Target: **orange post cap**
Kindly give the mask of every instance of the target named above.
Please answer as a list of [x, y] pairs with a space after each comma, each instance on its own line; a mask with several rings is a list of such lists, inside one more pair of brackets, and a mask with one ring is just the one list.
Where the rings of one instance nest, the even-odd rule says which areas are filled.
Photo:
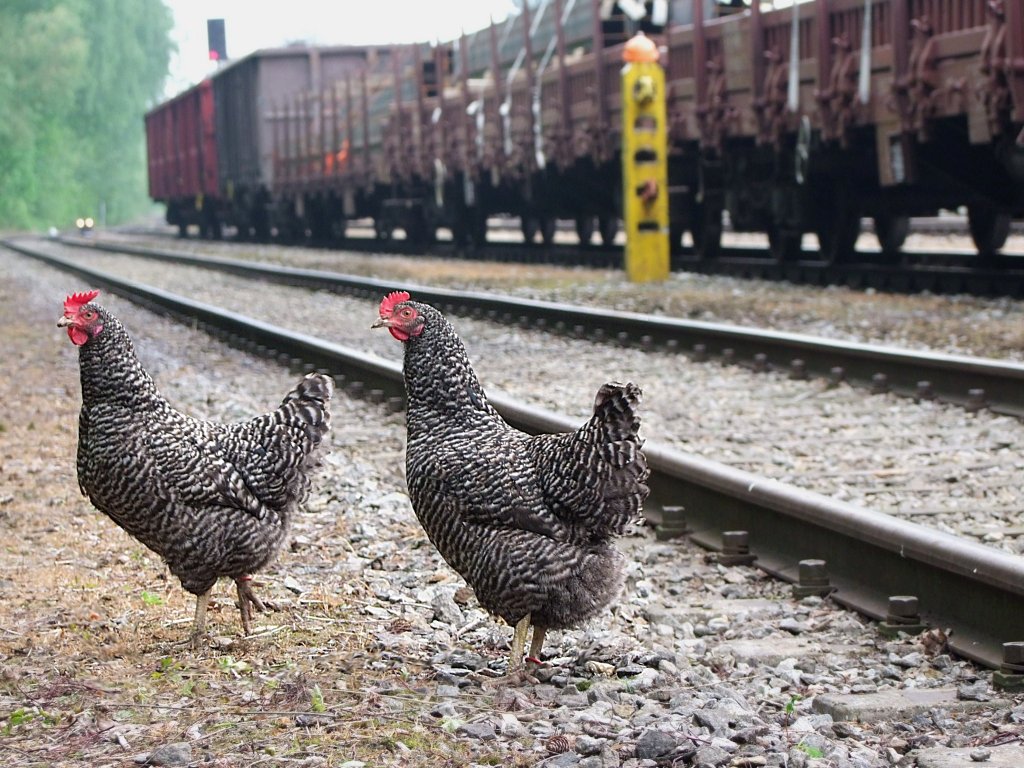
[[631, 63], [638, 62], [656, 62], [659, 58], [659, 52], [656, 43], [645, 35], [643, 32], [639, 32], [625, 44], [622, 57], [623, 61]]

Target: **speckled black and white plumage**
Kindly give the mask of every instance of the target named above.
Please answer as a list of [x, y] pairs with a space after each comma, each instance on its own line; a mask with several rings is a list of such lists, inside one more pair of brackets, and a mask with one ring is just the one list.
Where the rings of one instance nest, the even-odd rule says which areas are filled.
[[[186, 590], [198, 596], [206, 594], [221, 575], [241, 579], [271, 563], [287, 534], [291, 515], [307, 494], [330, 421], [331, 378], [316, 374], [307, 375], [286, 397], [278, 409], [245, 422], [223, 424], [200, 420], [179, 412], [165, 400], [138, 359], [132, 343], [121, 322], [97, 304], [88, 303], [80, 311], [98, 319], [91, 324], [99, 330], [79, 346], [82, 396], [77, 463], [79, 485], [94, 505], [135, 538], [162, 557]], [[61, 325], [72, 324], [68, 311]]]
[[[542, 628], [570, 628], [598, 614], [616, 598], [624, 582], [624, 559], [611, 541], [641, 515], [648, 471], [638, 435], [640, 390], [635, 384], [605, 384], [597, 395], [593, 417], [575, 433], [531, 436], [510, 427], [489, 403], [459, 337], [441, 313], [428, 305], [408, 300], [382, 310], [382, 320], [404, 344], [404, 373], [408, 399], [407, 483], [415, 513], [442, 557], [470, 583], [483, 607], [513, 625], [528, 615], [534, 627]], [[416, 317], [403, 326], [399, 316]]]

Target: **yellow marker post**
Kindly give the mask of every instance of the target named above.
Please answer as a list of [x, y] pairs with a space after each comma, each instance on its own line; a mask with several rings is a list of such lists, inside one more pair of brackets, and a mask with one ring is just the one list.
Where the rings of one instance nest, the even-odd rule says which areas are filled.
[[625, 259], [628, 278], [633, 282], [664, 280], [669, 276], [669, 231], [667, 165], [667, 118], [664, 71], [658, 63], [659, 54], [656, 43], [639, 32], [625, 46], [623, 56], [625, 63], [622, 72], [623, 114], [622, 137], [623, 187], [623, 215], [626, 233]]

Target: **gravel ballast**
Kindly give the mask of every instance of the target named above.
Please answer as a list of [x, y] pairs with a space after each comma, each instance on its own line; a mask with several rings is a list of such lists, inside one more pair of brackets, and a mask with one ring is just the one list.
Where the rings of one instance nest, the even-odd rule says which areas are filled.
[[[465, 318], [450, 318], [462, 337], [485, 388], [583, 419], [589, 415], [593, 395], [605, 380], [634, 380], [644, 388], [644, 430], [648, 439], [768, 477], [989, 544], [1019, 554], [1024, 551], [1024, 530], [1019, 521], [1024, 509], [1024, 424], [1014, 418], [927, 401], [918, 403], [889, 394], [871, 395], [843, 384], [835, 388], [822, 381], [796, 381], [779, 372], [758, 374], [741, 368], [694, 362], [687, 357], [587, 342]], [[376, 315], [375, 302], [212, 273], [206, 270], [51, 245], [63, 254], [99, 268], [389, 359], [399, 361], [402, 348], [385, 333], [367, 330]]]
[[[527, 765], [644, 768], [663, 765], [812, 768], [914, 767], [918, 752], [945, 746], [992, 754], [1021, 739], [1024, 701], [991, 690], [988, 673], [945, 654], [941, 631], [914, 638], [883, 639], [871, 623], [817, 597], [794, 600], [787, 587], [748, 567], [724, 568], [685, 542], [656, 542], [648, 530], [637, 530], [621, 542], [631, 565], [621, 602], [604, 617], [578, 630], [552, 633], [537, 681], [514, 685], [502, 678], [511, 630], [486, 616], [426, 540], [411, 511], [402, 478], [404, 427], [402, 416], [338, 393], [330, 457], [280, 559], [257, 578], [261, 594], [279, 609], [257, 618], [255, 636], [241, 641], [226, 583], [214, 591], [211, 647], [194, 653], [179, 646], [191, 620], [192, 602], [157, 560], [79, 496], [73, 472], [78, 394], [76, 353], [56, 324], [64, 294], [84, 287], [77, 279], [2, 251], [2, 310], [9, 341], [3, 360], [3, 481], [0, 516], [8, 544], [0, 553], [0, 707], [5, 765], [115, 766], [189, 759], [194, 765], [413, 766]], [[205, 418], [239, 419], [274, 406], [298, 375], [228, 347], [108, 294], [102, 301], [123, 320], [162, 390], [178, 407]], [[825, 710], [828, 697], [931, 690], [942, 704], [865, 722], [838, 721]], [[328, 324], [364, 328], [372, 321], [372, 305], [320, 295], [306, 304]], [[296, 308], [284, 289], [262, 287], [260, 298], [224, 283], [220, 290], [279, 322]], [[480, 339], [487, 329], [458, 321], [476, 355], [487, 360], [505, 341]], [[548, 339], [503, 329], [508, 342], [545, 350]], [[608, 349], [598, 364], [622, 367], [623, 351]], [[179, 271], [170, 279], [178, 292], [197, 294]], [[371, 347], [393, 355], [399, 346], [387, 336]], [[540, 391], [546, 375], [533, 368], [529, 377]], [[589, 381], [566, 381], [563, 389], [589, 388]], [[574, 378], [596, 375], [573, 363]]]

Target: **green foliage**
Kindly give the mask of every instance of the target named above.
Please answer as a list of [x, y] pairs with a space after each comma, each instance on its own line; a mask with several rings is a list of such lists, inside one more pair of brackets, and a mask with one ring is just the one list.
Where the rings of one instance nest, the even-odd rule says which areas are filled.
[[326, 708], [323, 695], [318, 683], [314, 685], [310, 692], [311, 706], [311, 711], [318, 713], [322, 713], [326, 711]]
[[795, 712], [796, 704], [803, 698], [798, 694], [793, 694], [787, 702], [785, 706], [785, 713], [791, 717]]
[[144, 590], [141, 595], [142, 600], [145, 605], [152, 606], [161, 605], [163, 602], [162, 598], [157, 594]]
[[243, 660], [236, 660], [231, 656], [222, 656], [217, 661], [218, 668], [222, 673], [230, 675], [235, 678], [240, 677], [242, 673], [248, 672], [251, 668], [249, 664]]
[[160, 100], [173, 45], [170, 39], [173, 17], [161, 0], [8, 0], [0, 5], [0, 148], [0, 228], [27, 228], [53, 225], [65, 227], [78, 215], [98, 216], [101, 204], [106, 207], [107, 223], [122, 221], [147, 208], [143, 113]]
[[820, 758], [824, 757], [824, 752], [819, 748], [807, 744], [802, 742], [795, 747], [812, 758]]
[[37, 707], [31, 707], [29, 708], [18, 708], [11, 712], [7, 719], [7, 722], [2, 731], [6, 735], [10, 736], [17, 727], [37, 721], [41, 723], [45, 726], [50, 726], [55, 725], [58, 721], [57, 717]]

